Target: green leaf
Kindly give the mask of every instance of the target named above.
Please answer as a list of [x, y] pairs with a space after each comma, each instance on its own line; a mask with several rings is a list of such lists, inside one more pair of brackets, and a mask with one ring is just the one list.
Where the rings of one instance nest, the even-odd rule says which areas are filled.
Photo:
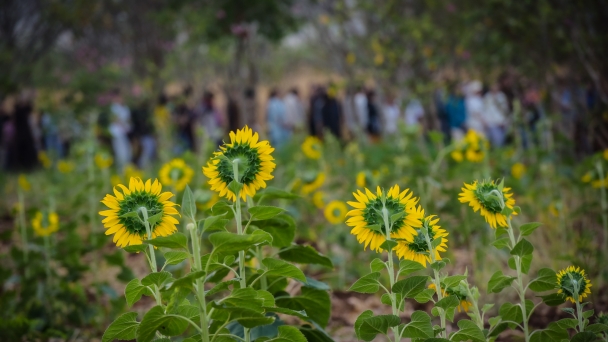
[[551, 322], [546, 329], [542, 330], [537, 330], [532, 333], [530, 337], [530, 342], [539, 342], [556, 341], [569, 340], [569, 335], [568, 331], [559, 326], [556, 322]]
[[167, 265], [175, 265], [180, 263], [189, 257], [191, 255], [187, 252], [181, 251], [169, 251], [163, 254], [166, 260], [165, 263]]
[[223, 215], [211, 216], [210, 216], [206, 218], [202, 221], [203, 223], [202, 232], [208, 231], [220, 231], [225, 230], [226, 225], [229, 221], [229, 220], [225, 218], [225, 214], [221, 214]]
[[445, 278], [442, 282], [445, 286], [446, 289], [449, 288], [458, 286], [462, 280], [466, 280], [468, 276], [462, 275], [456, 275], [452, 276], [449, 276]]
[[293, 199], [299, 198], [299, 196], [293, 193], [274, 187], [268, 187], [263, 190], [257, 192], [253, 199], [256, 203], [257, 201], [262, 202], [263, 200], [284, 199], [292, 200]]
[[142, 295], [151, 296], [153, 295], [151, 290], [147, 287], [142, 285], [139, 279], [132, 279], [127, 285], [125, 289], [125, 295], [128, 306], [131, 307], [135, 303], [141, 299]]
[[164, 271], [161, 272], [155, 272], [151, 273], [145, 277], [141, 280], [141, 284], [145, 286], [150, 286], [154, 284], [155, 285], [159, 288], [161, 288], [166, 284], [175, 280], [174, 279], [171, 273]]
[[430, 338], [434, 337], [434, 333], [432, 324], [430, 316], [426, 312], [420, 311], [414, 311], [411, 316], [411, 321], [404, 328], [402, 336], [406, 338], [412, 338], [410, 339], [419, 338]]
[[464, 319], [457, 322], [457, 324], [460, 329], [459, 331], [451, 335], [450, 340], [455, 342], [462, 341], [485, 342], [486, 340], [485, 336], [482, 330], [473, 322], [469, 320]]
[[564, 303], [565, 303], [565, 298], [566, 297], [561, 294], [555, 293], [544, 296], [540, 296], [545, 304], [549, 306], [558, 306]]
[[534, 249], [533, 245], [528, 241], [525, 239], [523, 239], [517, 243], [511, 251], [510, 254], [513, 255], [521, 256], [528, 255], [533, 253]]
[[185, 288], [190, 289], [194, 289], [193, 284], [195, 280], [203, 277], [207, 274], [206, 273], [205, 271], [196, 271], [194, 272], [188, 273], [187, 275], [181, 278], [174, 280], [170, 287], [170, 289], [174, 289], [182, 287]]
[[442, 261], [436, 261], [430, 265], [433, 270], [439, 271], [443, 269], [446, 265], [446, 262]]
[[510, 240], [508, 237], [502, 237], [504, 238], [499, 238], [495, 240], [492, 244], [494, 246], [498, 249], [507, 248], [509, 248]]
[[431, 243], [433, 249], [435, 249], [442, 243], [443, 239], [444, 238], [438, 237], [440, 238], [435, 238]]
[[265, 312], [271, 312], [285, 314], [300, 318], [306, 320], [309, 318], [305, 310], [298, 311], [286, 308], [278, 307], [275, 306], [271, 307], [264, 306]]
[[328, 257], [324, 256], [318, 252], [311, 246], [306, 246], [294, 245], [287, 248], [283, 249], [279, 252], [279, 257], [284, 260], [297, 263], [306, 264], [318, 264], [329, 268], [333, 268], [333, 265], [331, 261]]
[[379, 258], [375, 258], [370, 264], [371, 273], [372, 272], [378, 272], [382, 270], [386, 267], [385, 263], [380, 259]]
[[297, 328], [292, 326], [283, 325], [278, 327], [278, 336], [274, 338], [267, 340], [267, 342], [308, 342], [305, 336]]
[[439, 300], [436, 304], [435, 302], [435, 307], [438, 307], [443, 309], [446, 311], [451, 308], [457, 308], [460, 303], [460, 302], [457, 296], [447, 296]]
[[[228, 189], [234, 193], [235, 194], [237, 194], [237, 198], [239, 196], [240, 192], [243, 187], [243, 184], [234, 180], [228, 184]], [[241, 177], [243, 176], [241, 175], [240, 175]]]
[[291, 278], [306, 282], [306, 278], [303, 272], [297, 267], [284, 261], [276, 259], [270, 258], [266, 258], [261, 261], [267, 269], [266, 274], [271, 275], [282, 276]]
[[228, 255], [251, 248], [251, 247], [265, 243], [272, 243], [272, 236], [265, 232], [258, 229], [251, 234], [240, 235], [223, 231], [214, 233], [209, 236], [209, 240], [214, 247], [212, 254], [221, 255]]
[[590, 318], [594, 314], [594, 310], [590, 310], [583, 312], [582, 316], [583, 316], [584, 319]]
[[309, 287], [301, 287], [301, 294], [297, 296], [285, 298], [276, 298], [276, 304], [277, 306], [299, 311], [303, 310], [308, 313], [314, 313], [314, 315], [310, 314], [310, 320], [311, 320], [323, 327], [327, 326], [330, 317], [331, 305], [331, 301], [327, 291], [314, 289]]
[[578, 324], [578, 320], [576, 319], [568, 318], [564, 318], [566, 319], [562, 319], [555, 322], [557, 328], [558, 327], [565, 330], [575, 328]]
[[268, 206], [256, 206], [248, 209], [248, 211], [252, 216], [252, 220], [266, 220], [274, 217], [284, 212], [286, 210], [280, 207]]
[[377, 334], [382, 334], [386, 335], [389, 328], [396, 326], [400, 324], [400, 318], [394, 315], [378, 315], [380, 316], [375, 316], [364, 319], [362, 323], [359, 328], [359, 334], [361, 339], [365, 341], [371, 341], [375, 338]]
[[325, 283], [312, 278], [306, 277], [306, 282], [303, 282], [305, 286], [320, 290], [330, 291], [331, 287], [327, 284]]
[[189, 217], [192, 221], [196, 221], [196, 215], [197, 211], [196, 202], [193, 194], [189, 186], [187, 184], [182, 196], [181, 213], [183, 217]]
[[608, 332], [608, 325], [603, 324], [599, 323], [595, 323], [597, 324], [592, 324], [587, 326], [585, 329], [585, 330], [590, 332], [597, 333]]
[[164, 213], [162, 211], [152, 216], [148, 217], [148, 221], [151, 226], [153, 226], [157, 224], [161, 219], [163, 217]]
[[379, 285], [378, 280], [380, 276], [380, 272], [373, 272], [364, 276], [358, 280], [350, 287], [349, 291], [352, 291], [360, 293], [376, 293], [379, 289]]
[[573, 308], [562, 308], [561, 310], [565, 312], [570, 314], [571, 315], [575, 316], [575, 312]]
[[399, 212], [394, 214], [390, 216], [390, 221], [391, 223], [395, 222], [399, 220], [405, 215], [405, 211], [401, 211]]
[[518, 323], [519, 323], [523, 320], [523, 316], [521, 308], [519, 305], [513, 305], [512, 303], [506, 302], [500, 307], [499, 312], [499, 313], [503, 320], [512, 321]]
[[481, 310], [482, 313], [486, 313], [489, 310], [494, 307], [495, 304], [491, 303], [487, 303], [489, 304], [484, 304]]
[[541, 292], [555, 289], [557, 286], [557, 277], [556, 273], [551, 269], [547, 268], [543, 268], [538, 271], [538, 275], [535, 279], [530, 282], [529, 287], [532, 291]]
[[527, 236], [529, 235], [535, 230], [542, 225], [542, 223], [536, 222], [530, 222], [532, 223], [527, 223], [520, 226], [520, 234], [523, 236]]
[[354, 326], [356, 335], [359, 340], [363, 339], [362, 338], [360, 333], [360, 329], [364, 321], [369, 318], [373, 317], [373, 311], [369, 310], [366, 310], [359, 315], [355, 322]]
[[[533, 257], [533, 256], [534, 255], [530, 254], [529, 255], [525, 255], [521, 257], [521, 270], [524, 274], [528, 274]], [[515, 257], [516, 256], [511, 256], [508, 260], [508, 265], [511, 269], [516, 270]]]
[[108, 326], [102, 337], [102, 342], [111, 342], [115, 340], [132, 340], [136, 338], [136, 334], [140, 323], [136, 321], [137, 313], [132, 312], [128, 312], [121, 315]]
[[177, 249], [188, 249], [188, 241], [187, 237], [182, 233], [178, 232], [168, 236], [160, 236], [153, 239], [147, 240], [143, 240], [144, 243], [150, 244], [157, 247], [161, 247]]
[[128, 212], [119, 216], [121, 218], [139, 218], [138, 211], [131, 211], [133, 212]]
[[415, 261], [405, 259], [399, 262], [399, 270], [398, 274], [400, 275], [404, 275], [406, 276], [414, 272], [425, 269], [425, 267], [421, 264]]
[[224, 281], [217, 284], [212, 288], [205, 293], [205, 297], [210, 296], [225, 290], [228, 290], [230, 285], [237, 285], [239, 284], [239, 280], [233, 279], [225, 281]]
[[144, 315], [137, 333], [137, 342], [149, 342], [153, 340], [157, 331], [166, 336], [176, 336], [182, 334], [187, 328], [189, 324], [183, 317], [175, 315], [165, 315], [162, 306], [155, 306]]
[[296, 228], [296, 224], [293, 218], [285, 212], [268, 220], [259, 220], [254, 223], [255, 227], [267, 232], [273, 236], [272, 246], [281, 248], [288, 247], [291, 245], [295, 237]]
[[393, 240], [386, 240], [385, 242], [380, 245], [380, 249], [381, 248], [384, 250], [390, 251], [391, 250], [398, 245], [398, 242], [397, 242]]
[[425, 289], [414, 297], [415, 300], [419, 303], [426, 303], [432, 299], [434, 294], [435, 294], [435, 290], [433, 289]]
[[573, 342], [593, 342], [597, 340], [596, 334], [592, 332], [584, 331], [586, 332], [580, 332], [574, 335], [570, 341]]
[[129, 253], [138, 253], [144, 251], [147, 247], [148, 249], [147, 245], [143, 244], [139, 244], [141, 245], [132, 245], [123, 247], [123, 251], [124, 250]]
[[413, 298], [425, 289], [428, 278], [427, 276], [414, 276], [401, 280], [395, 283], [392, 288], [392, 292], [399, 293], [405, 298]]
[[372, 224], [374, 225], [370, 225], [366, 226], [366, 228], [380, 233], [383, 234], [382, 230], [381, 229], [381, 225], [379, 224]]
[[510, 277], [503, 275], [502, 271], [496, 271], [492, 276], [488, 283], [488, 293], [499, 293], [505, 288], [509, 286], [517, 277]]

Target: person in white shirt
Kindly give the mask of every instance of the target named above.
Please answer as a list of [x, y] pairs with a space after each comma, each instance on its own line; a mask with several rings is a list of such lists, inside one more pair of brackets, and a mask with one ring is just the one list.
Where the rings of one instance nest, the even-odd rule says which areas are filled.
[[500, 147], [504, 145], [509, 107], [508, 100], [505, 94], [500, 89], [498, 84], [494, 84], [484, 98], [484, 109], [485, 113], [484, 118], [485, 132], [492, 145], [496, 147]]
[[481, 97], [482, 87], [482, 83], [476, 80], [468, 83], [465, 92], [466, 96], [465, 100], [466, 116], [466, 125], [468, 129], [474, 130], [481, 135], [485, 135], [484, 114], [484, 103], [482, 95]]
[[129, 108], [123, 104], [123, 100], [119, 90], [115, 89], [112, 93], [112, 103], [110, 107], [111, 113], [111, 122], [109, 126], [109, 131], [112, 137], [112, 145], [117, 169], [120, 173], [127, 164], [131, 163], [132, 155], [132, 151], [130, 142], [128, 135], [131, 130], [131, 114]]
[[412, 98], [408, 104], [405, 110], [405, 121], [408, 126], [420, 125], [422, 119], [424, 115], [424, 109], [420, 101], [416, 98]]
[[398, 124], [401, 114], [399, 106], [395, 102], [395, 97], [391, 94], [387, 94], [385, 103], [382, 107], [383, 114], [384, 118], [384, 125], [383, 130], [385, 135], [391, 135], [396, 133]]
[[294, 132], [299, 132], [303, 131], [304, 127], [305, 116], [303, 104], [300, 100], [297, 88], [292, 88], [289, 93], [284, 96], [283, 101], [285, 109], [285, 113], [286, 125]]
[[368, 124], [368, 102], [366, 93], [364, 87], [359, 87], [356, 92], [354, 96], [355, 110], [356, 116], [359, 126], [361, 132], [365, 131]]

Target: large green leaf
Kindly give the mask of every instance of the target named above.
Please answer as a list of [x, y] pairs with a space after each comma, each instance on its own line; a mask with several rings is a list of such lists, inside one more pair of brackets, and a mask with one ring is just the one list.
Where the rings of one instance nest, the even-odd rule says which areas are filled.
[[[521, 270], [524, 274], [528, 274], [531, 264], [534, 255], [530, 254], [529, 255], [525, 255], [520, 258], [521, 260]], [[515, 256], [511, 256], [508, 260], [508, 266], [513, 270], [517, 270], [516, 265]]]
[[405, 259], [399, 262], [399, 275], [403, 275], [406, 276], [414, 272], [425, 269], [425, 267], [421, 264], [415, 261]]
[[538, 275], [535, 279], [530, 282], [529, 287], [532, 291], [541, 292], [556, 289], [557, 285], [557, 277], [556, 273], [551, 269], [547, 268], [543, 268], [538, 271]]
[[131, 312], [127, 312], [120, 316], [110, 324], [104, 333], [102, 337], [102, 342], [111, 342], [115, 340], [132, 340], [136, 338], [137, 331], [140, 323], [136, 321], [137, 313]]
[[206, 218], [202, 221], [202, 231], [214, 231], [218, 230], [220, 231], [225, 230], [226, 225], [230, 220], [226, 219], [225, 215], [218, 215], [216, 216], [210, 216]]
[[284, 261], [271, 258], [266, 258], [261, 261], [267, 269], [265, 273], [269, 275], [282, 276], [291, 278], [306, 282], [306, 278], [303, 272], [297, 267], [291, 264]]
[[329, 268], [333, 268], [333, 264], [329, 258], [323, 255], [318, 252], [311, 246], [306, 246], [294, 245], [283, 249], [279, 253], [279, 257], [284, 260], [297, 263], [306, 264], [318, 264]]
[[250, 234], [240, 235], [228, 232], [217, 232], [209, 235], [209, 240], [214, 247], [212, 254], [221, 255], [226, 255], [233, 254], [240, 251], [246, 250], [254, 246], [266, 243], [272, 243], [272, 237], [266, 232], [259, 230]]
[[412, 276], [397, 282], [393, 285], [392, 290], [395, 293], [399, 293], [405, 298], [413, 298], [425, 289], [426, 289], [426, 284], [428, 280], [428, 276]]
[[532, 223], [527, 223], [520, 226], [520, 232], [522, 236], [526, 236], [529, 235], [535, 230], [542, 225], [542, 223], [536, 222], [530, 222]]
[[143, 240], [144, 243], [150, 244], [157, 247], [162, 247], [176, 249], [188, 249], [188, 239], [183, 233], [177, 232], [173, 234], [168, 236], [160, 236], [153, 239], [147, 240]]
[[163, 309], [161, 306], [155, 306], [144, 315], [137, 333], [137, 342], [149, 342], [153, 340], [156, 335], [156, 331], [157, 331], [166, 336], [176, 336], [182, 334], [187, 328], [189, 324], [187, 320], [180, 316], [171, 314], [166, 316]]
[[175, 265], [180, 263], [189, 257], [191, 255], [187, 252], [183, 251], [169, 251], [163, 254], [166, 260], [165, 263], [167, 265]]
[[278, 327], [278, 336], [274, 338], [270, 339], [258, 339], [255, 341], [278, 342], [308, 342], [306, 338], [303, 334], [298, 328], [290, 326], [284, 325]]
[[517, 277], [513, 277], [505, 276], [502, 271], [498, 271], [493, 274], [488, 283], [488, 293], [499, 293], [505, 288], [511, 285], [511, 284]]
[[510, 253], [511, 255], [515, 255], [520, 256], [529, 255], [533, 253], [534, 249], [533, 245], [528, 241], [526, 239], [522, 239], [514, 246]]
[[430, 316], [426, 312], [420, 311], [414, 311], [411, 316], [411, 321], [403, 327], [402, 337], [414, 339], [415, 338], [421, 338], [425, 339], [434, 337], [434, 333], [432, 324]]
[[554, 293], [544, 296], [540, 296], [542, 299], [544, 304], [550, 306], [558, 306], [564, 303], [566, 299], [566, 298], [563, 294]]
[[253, 225], [258, 228], [269, 233], [273, 236], [272, 246], [282, 248], [290, 246], [295, 238], [296, 224], [293, 218], [289, 214], [283, 213], [275, 217], [265, 220], [259, 220], [254, 222]]
[[303, 310], [308, 313], [311, 320], [323, 327], [327, 326], [330, 317], [331, 301], [327, 291], [306, 287], [301, 287], [301, 295], [292, 297], [280, 297], [276, 298], [276, 304], [277, 306], [299, 311]]
[[499, 310], [499, 313], [503, 321], [504, 320], [512, 321], [518, 323], [519, 323], [523, 320], [523, 316], [521, 308], [519, 305], [515, 305], [509, 302], [505, 302], [507, 303], [503, 303]]
[[445, 278], [442, 282], [445, 286], [445, 288], [450, 288], [455, 287], [460, 284], [461, 281], [467, 279], [467, 276], [463, 275], [455, 275], [453, 276], [449, 276]]
[[563, 340], [569, 340], [569, 335], [568, 331], [555, 322], [553, 322], [548, 325], [546, 329], [541, 330], [537, 330], [532, 333], [530, 337], [530, 342], [560, 342]]
[[451, 335], [450, 340], [455, 342], [462, 341], [485, 342], [486, 340], [485, 336], [482, 330], [473, 322], [469, 320], [464, 319], [457, 322], [459, 331]]
[[457, 308], [460, 303], [460, 302], [457, 296], [447, 296], [439, 300], [435, 305], [435, 307], [438, 307], [443, 309], [447, 311], [448, 309], [453, 308]]
[[187, 275], [181, 278], [174, 280], [170, 287], [170, 289], [181, 288], [179, 287], [190, 289], [194, 289], [193, 285], [196, 279], [202, 278], [206, 275], [205, 271], [197, 271], [189, 273]]
[[159, 288], [162, 288], [164, 285], [174, 281], [172, 274], [166, 271], [161, 271], [163, 272], [154, 272], [149, 274], [141, 280], [141, 284], [145, 286], [148, 286], [155, 285]]
[[181, 213], [183, 217], [189, 217], [194, 223], [196, 220], [196, 215], [197, 211], [196, 202], [193, 194], [191, 190], [187, 184], [182, 196]]
[[355, 332], [358, 339], [361, 340], [362, 338], [360, 333], [360, 329], [364, 321], [369, 318], [373, 317], [373, 311], [369, 310], [365, 310], [367, 311], [362, 312], [357, 318], [354, 325]]
[[132, 279], [127, 285], [125, 289], [125, 296], [128, 306], [132, 306], [135, 303], [141, 299], [142, 295], [151, 296], [153, 295], [151, 290], [147, 287], [142, 285], [139, 279]]
[[253, 198], [254, 201], [258, 201], [260, 202], [267, 201], [275, 199], [287, 199], [289, 200], [299, 198], [299, 196], [290, 192], [285, 191], [274, 187], [268, 187], [263, 190], [258, 191]]
[[268, 206], [256, 206], [248, 208], [248, 212], [252, 215], [252, 220], [266, 220], [274, 217], [284, 212], [286, 210], [280, 207]]
[[364, 276], [358, 280], [350, 287], [349, 291], [352, 291], [362, 293], [376, 293], [379, 289], [379, 284], [378, 280], [380, 276], [380, 272], [373, 272]]
[[394, 315], [378, 315], [380, 316], [375, 316], [364, 319], [360, 325], [359, 330], [359, 335], [361, 340], [367, 341], [371, 341], [379, 334], [386, 334], [389, 328], [397, 326], [400, 324], [400, 318]]
[[597, 341], [597, 337], [595, 333], [586, 331], [584, 332], [580, 332], [575, 334], [570, 341], [571, 342], [593, 342]]

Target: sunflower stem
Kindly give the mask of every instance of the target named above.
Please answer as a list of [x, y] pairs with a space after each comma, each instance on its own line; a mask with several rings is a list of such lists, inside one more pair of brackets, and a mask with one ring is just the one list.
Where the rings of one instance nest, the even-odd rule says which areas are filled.
[[[209, 342], [209, 332], [207, 319], [206, 300], [205, 301], [204, 283], [199, 277], [196, 281], [196, 296], [198, 297], [199, 305], [199, 309], [201, 329], [201, 336], [203, 342]], [[200, 242], [199, 237], [196, 230], [196, 225], [192, 223], [187, 224], [187, 229], [190, 233], [193, 253], [194, 264], [194, 268], [198, 271], [203, 270], [201, 259], [200, 246]]]
[[[523, 330], [526, 342], [530, 340], [528, 329], [528, 318], [526, 306], [525, 295], [525, 289], [523, 285], [523, 277], [521, 267], [521, 258], [518, 256], [514, 256], [517, 274], [517, 278], [516, 282], [517, 288], [519, 294], [523, 319]], [[512, 225], [510, 216], [507, 217], [508, 228], [507, 230], [509, 235], [512, 246], [510, 247], [513, 248], [517, 244], [517, 240], [515, 238]]]
[[[142, 213], [144, 225], [145, 225], [147, 234], [148, 240], [152, 240], [152, 232], [148, 218], [147, 208], [143, 207], [138, 208]], [[152, 273], [158, 272], [157, 264], [153, 245], [149, 244], [149, 261]], [[159, 291], [158, 286], [154, 285], [155, 297], [158, 306], [162, 306], [161, 296]]]
[[[393, 259], [393, 253], [392, 248], [393, 247], [389, 246], [388, 253], [388, 264], [387, 271], [388, 269], [390, 287], [390, 291], [389, 295], [391, 300], [392, 312], [393, 315], [399, 317], [399, 314], [397, 306], [397, 299], [395, 294], [392, 289], [395, 283], [396, 279], [394, 266]], [[392, 227], [389, 222], [389, 213], [383, 201], [382, 215], [384, 220], [386, 239], [387, 241], [391, 240], [390, 232]], [[394, 336], [394, 341], [397, 342], [401, 340], [401, 335], [400, 335], [398, 326], [392, 328]]]
[[[421, 232], [423, 232], [427, 245], [429, 251], [431, 262], [434, 263], [436, 262], [435, 250], [430, 239], [430, 235], [428, 229], [421, 229]], [[433, 269], [434, 275], [433, 279], [433, 283], [435, 286], [435, 290], [439, 301], [443, 299], [443, 294], [441, 288], [440, 275], [438, 270]], [[443, 329], [440, 334], [447, 339], [446, 320], [446, 313], [444, 309], [439, 308], [440, 318], [440, 327]]]
[[481, 330], [484, 330], [484, 321], [483, 317], [480, 313], [477, 299], [473, 295], [468, 283], [464, 280], [460, 282], [466, 285], [465, 287], [467, 291], [467, 299], [470, 300], [474, 309], [473, 311], [474, 317], [475, 322]]

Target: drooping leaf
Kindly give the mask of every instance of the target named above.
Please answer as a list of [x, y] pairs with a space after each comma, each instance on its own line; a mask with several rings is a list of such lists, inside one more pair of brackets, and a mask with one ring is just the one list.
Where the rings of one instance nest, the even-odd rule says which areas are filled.
[[306, 283], [306, 278], [304, 274], [300, 269], [293, 265], [284, 261], [272, 258], [265, 258], [262, 262], [267, 269], [266, 273], [269, 275], [283, 276], [299, 280]]
[[160, 236], [153, 239], [147, 240], [143, 240], [144, 243], [150, 244], [157, 247], [161, 247], [177, 249], [188, 249], [188, 241], [187, 237], [182, 233], [178, 232], [168, 236]]
[[330, 317], [331, 305], [330, 297], [327, 291], [314, 289], [309, 287], [301, 287], [301, 294], [297, 296], [285, 298], [276, 298], [276, 305], [294, 310], [301, 311], [303, 310], [309, 314], [310, 320], [315, 322], [322, 327], [327, 326]]
[[247, 210], [252, 216], [252, 220], [266, 220], [274, 217], [284, 212], [286, 210], [280, 207], [268, 206], [254, 206], [256, 207], [251, 207]]
[[402, 335], [403, 337], [412, 339], [419, 338], [425, 339], [434, 337], [434, 333], [432, 324], [430, 316], [426, 312], [420, 311], [414, 311], [411, 316], [411, 321], [404, 326], [404, 331]]
[[425, 289], [428, 278], [427, 276], [413, 276], [396, 282], [393, 286], [392, 291], [396, 293], [400, 293], [404, 298], [413, 298]]
[[542, 225], [542, 223], [536, 222], [530, 222], [532, 223], [527, 223], [520, 226], [520, 232], [522, 236], [527, 236], [531, 234], [535, 230]]
[[323, 255], [318, 252], [311, 246], [306, 246], [294, 245], [287, 248], [283, 249], [279, 252], [279, 257], [284, 260], [297, 263], [306, 264], [318, 264], [329, 268], [333, 268], [333, 264], [329, 258]]
[[163, 272], [154, 272], [149, 274], [141, 280], [141, 284], [145, 286], [148, 286], [155, 285], [159, 288], [161, 288], [166, 284], [173, 281], [174, 280], [171, 273], [170, 273], [166, 271], [161, 271]]
[[555, 289], [557, 286], [557, 277], [556, 273], [551, 269], [547, 268], [543, 268], [538, 271], [538, 276], [534, 280], [530, 282], [529, 287], [532, 291], [541, 292]]
[[147, 287], [142, 285], [139, 279], [132, 279], [127, 285], [125, 289], [125, 295], [127, 303], [129, 307], [135, 303], [140, 300], [143, 295], [152, 296], [152, 291]]
[[400, 321], [399, 317], [392, 315], [380, 315], [370, 317], [363, 320], [359, 328], [359, 335], [362, 340], [367, 341], [371, 341], [375, 338], [377, 334], [386, 334], [389, 328], [399, 325]]
[[511, 285], [511, 284], [517, 277], [513, 277], [505, 276], [502, 271], [498, 271], [493, 274], [488, 283], [488, 293], [499, 293], [505, 288]]
[[457, 322], [459, 331], [451, 335], [450, 340], [455, 342], [462, 341], [485, 342], [486, 340], [485, 336], [482, 330], [473, 322], [469, 320], [464, 319]]
[[102, 337], [102, 342], [111, 342], [115, 340], [132, 340], [136, 338], [137, 331], [140, 323], [136, 321], [137, 313], [132, 312], [128, 312], [121, 315], [108, 326]]
[[379, 285], [378, 280], [380, 276], [380, 272], [373, 272], [364, 276], [358, 280], [350, 287], [349, 291], [352, 291], [362, 293], [376, 293], [379, 289]]

